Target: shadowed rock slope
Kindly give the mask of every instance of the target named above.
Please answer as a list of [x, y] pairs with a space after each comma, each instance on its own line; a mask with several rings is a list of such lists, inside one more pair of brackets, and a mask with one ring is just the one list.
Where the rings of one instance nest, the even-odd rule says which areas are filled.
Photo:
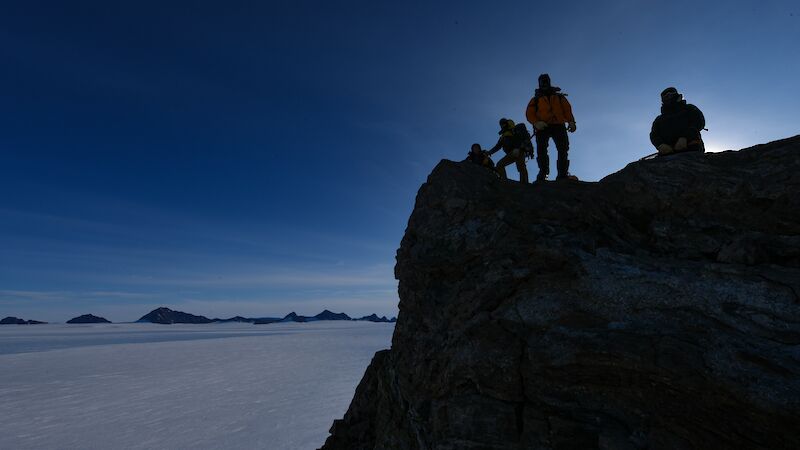
[[634, 163], [597, 183], [551, 183], [527, 186], [500, 180], [476, 165], [441, 161], [421, 188], [397, 257], [396, 276], [399, 281], [400, 313], [390, 350], [376, 353], [344, 418], [335, 422], [323, 449], [621, 449], [800, 448], [800, 136], [744, 150], [717, 154], [688, 154]]

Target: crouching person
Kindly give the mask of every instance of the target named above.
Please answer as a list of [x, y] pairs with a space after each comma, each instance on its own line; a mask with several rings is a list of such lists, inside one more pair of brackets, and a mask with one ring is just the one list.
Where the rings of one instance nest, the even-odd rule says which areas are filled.
[[482, 149], [480, 144], [476, 143], [471, 146], [471, 149], [467, 157], [467, 160], [486, 168], [490, 169], [494, 169], [495, 166], [489, 155], [488, 151]]
[[704, 152], [704, 144], [700, 134], [706, 125], [703, 113], [695, 106], [686, 102], [676, 88], [670, 87], [661, 92], [662, 105], [661, 114], [653, 121], [650, 137], [651, 142], [661, 156], [690, 151], [697, 151]]

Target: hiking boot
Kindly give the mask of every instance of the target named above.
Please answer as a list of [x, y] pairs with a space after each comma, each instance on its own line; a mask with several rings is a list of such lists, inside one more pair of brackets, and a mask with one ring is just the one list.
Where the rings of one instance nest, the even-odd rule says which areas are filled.
[[567, 173], [566, 175], [558, 175], [556, 179], [556, 181], [579, 181], [578, 177], [575, 176], [571, 174]]

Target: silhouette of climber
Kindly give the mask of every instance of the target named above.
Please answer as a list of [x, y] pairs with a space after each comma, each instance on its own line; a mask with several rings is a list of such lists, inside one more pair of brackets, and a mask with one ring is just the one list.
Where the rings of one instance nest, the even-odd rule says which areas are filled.
[[567, 133], [576, 131], [576, 125], [571, 106], [559, 87], [552, 87], [549, 74], [541, 74], [538, 79], [539, 88], [535, 92], [526, 109], [526, 118], [533, 126], [535, 131], [537, 159], [539, 170], [536, 181], [545, 181], [549, 173], [548, 141], [552, 138], [554, 142], [558, 153], [557, 166], [557, 180], [570, 179], [568, 154], [569, 148], [569, 139]]
[[650, 135], [651, 142], [657, 150], [659, 155], [663, 156], [683, 152], [696, 151], [705, 152], [700, 132], [705, 128], [705, 119], [703, 113], [695, 106], [686, 102], [675, 87], [667, 87], [661, 94], [662, 104], [661, 113], [653, 122]]
[[496, 145], [487, 153], [491, 156], [502, 148], [506, 155], [496, 163], [496, 170], [502, 179], [507, 179], [505, 167], [513, 163], [515, 163], [520, 175], [520, 182], [528, 184], [528, 174], [525, 159], [525, 144], [523, 138], [518, 134], [514, 132], [515, 125], [513, 121], [502, 117], [499, 121], [500, 129], [499, 133], [500, 137]]
[[480, 144], [476, 143], [472, 144], [470, 152], [468, 153], [467, 160], [468, 160], [474, 163], [490, 169], [494, 169], [495, 165], [489, 156], [489, 153], [481, 148]]

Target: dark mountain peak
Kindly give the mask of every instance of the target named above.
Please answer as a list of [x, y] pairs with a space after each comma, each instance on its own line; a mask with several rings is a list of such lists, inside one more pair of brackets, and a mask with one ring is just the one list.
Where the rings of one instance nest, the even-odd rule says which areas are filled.
[[293, 311], [285, 316], [282, 320], [282, 322], [304, 322], [308, 321], [309, 318], [305, 316], [298, 315]]
[[316, 320], [352, 320], [347, 314], [343, 313], [334, 313], [326, 309], [312, 318]]
[[371, 322], [382, 323], [380, 322], [386, 323], [390, 322], [385, 316], [379, 317], [374, 313], [367, 316], [364, 316], [355, 320], [362, 321], [367, 321]]
[[72, 324], [78, 324], [99, 323], [112, 323], [104, 318], [90, 314], [85, 314], [80, 316], [79, 316], [69, 320], [65, 323]]
[[343, 419], [335, 421], [324, 449], [383, 448], [749, 448], [800, 448], [800, 361], [797, 357], [800, 328], [800, 136], [735, 152], [688, 153], [636, 162], [598, 182], [549, 182], [527, 185], [501, 180], [477, 164], [441, 161], [420, 189], [397, 256], [400, 303], [391, 349], [375, 354]]
[[138, 320], [137, 322], [145, 322], [163, 324], [183, 323], [192, 324], [201, 324], [210, 323], [213, 321], [203, 316], [198, 316], [178, 311], [174, 311], [166, 307], [160, 307], [155, 309]]
[[32, 320], [26, 320], [11, 316], [8, 316], [0, 320], [0, 325], [14, 325], [12, 324], [21, 325], [45, 324], [48, 322]]

